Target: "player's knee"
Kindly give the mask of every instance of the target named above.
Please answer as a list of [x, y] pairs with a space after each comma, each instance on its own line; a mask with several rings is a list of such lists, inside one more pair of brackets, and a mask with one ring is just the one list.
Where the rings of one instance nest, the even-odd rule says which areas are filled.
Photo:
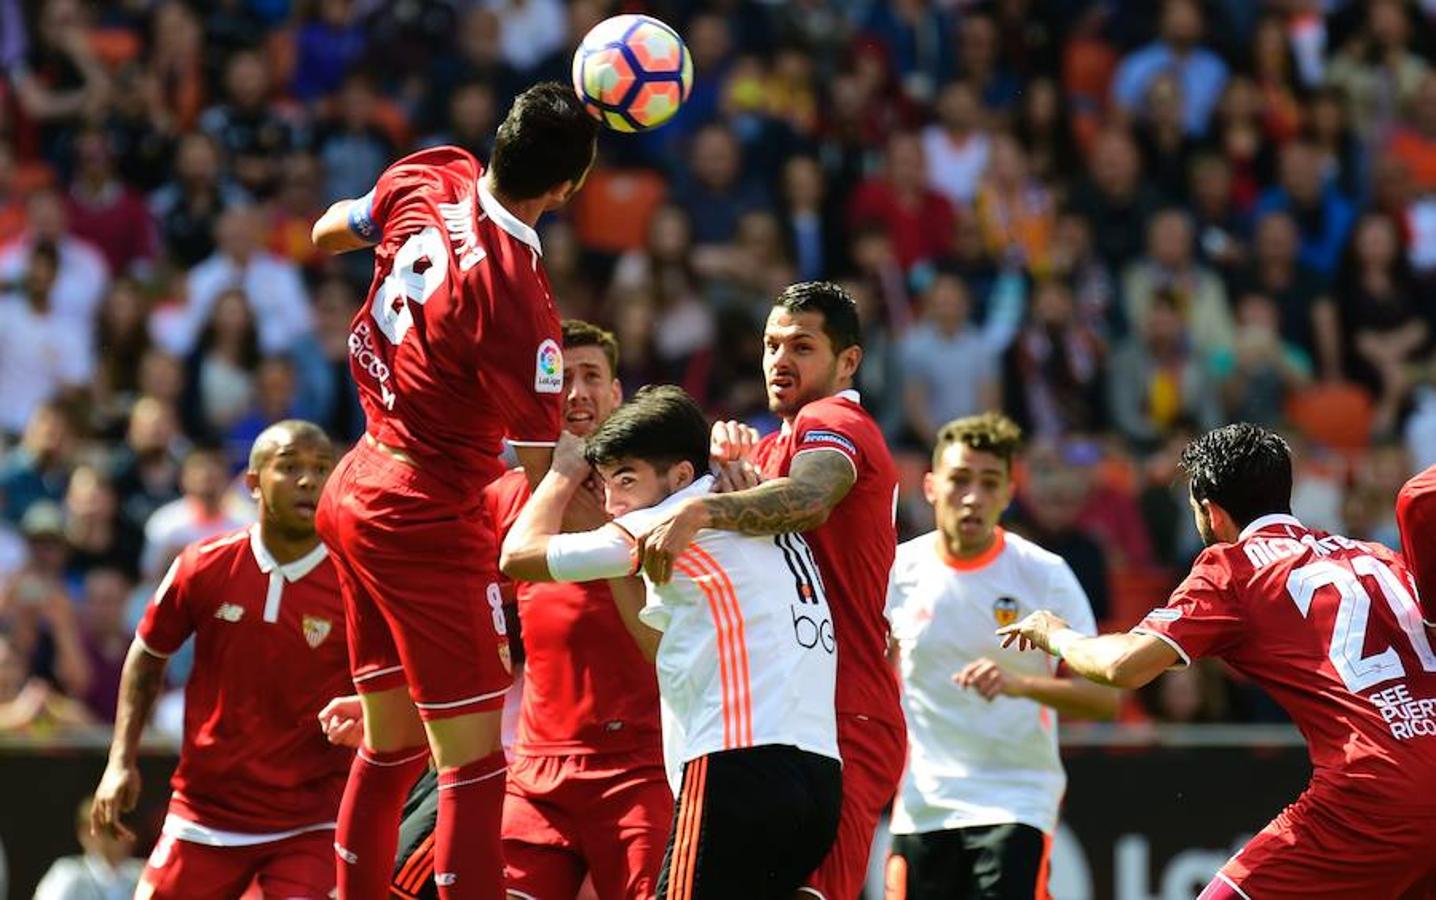
[[496, 710], [468, 714], [456, 717], [432, 720], [424, 723], [435, 762], [440, 769], [457, 768], [502, 751], [501, 726], [501, 711]]
[[424, 745], [427, 741], [426, 731], [406, 687], [399, 687], [391, 690], [361, 695], [364, 721], [365, 744], [369, 749], [380, 752], [392, 752]]

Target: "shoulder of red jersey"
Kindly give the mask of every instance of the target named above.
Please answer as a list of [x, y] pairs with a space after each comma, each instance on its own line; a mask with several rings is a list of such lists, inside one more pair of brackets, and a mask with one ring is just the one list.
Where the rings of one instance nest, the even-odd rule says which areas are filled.
[[397, 160], [382, 173], [368, 197], [361, 199], [361, 205], [368, 207], [361, 224], [371, 230], [366, 234], [364, 227], [355, 227], [358, 232], [375, 239], [385, 231], [385, 226], [405, 201], [424, 194], [435, 203], [454, 202], [471, 195], [484, 170], [475, 157], [467, 151], [453, 146], [441, 146], [421, 150]]
[[187, 546], [180, 556], [183, 568], [194, 574], [214, 567], [227, 565], [235, 556], [250, 553], [251, 526], [246, 526], [216, 536], [197, 541]]
[[886, 457], [888, 453], [885, 441], [875, 421], [850, 392], [843, 393], [811, 402], [802, 407], [792, 423], [792, 451], [794, 456], [806, 451], [826, 449], [836, 450], [844, 454], [859, 470], [865, 458], [870, 464], [876, 462], [875, 457]]

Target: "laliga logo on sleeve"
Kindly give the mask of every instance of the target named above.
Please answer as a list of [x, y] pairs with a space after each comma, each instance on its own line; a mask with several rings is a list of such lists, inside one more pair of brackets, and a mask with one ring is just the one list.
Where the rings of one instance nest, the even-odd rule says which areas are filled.
[[558, 344], [552, 339], [545, 339], [539, 346], [536, 359], [535, 389], [536, 393], [561, 393], [563, 388], [562, 355]]

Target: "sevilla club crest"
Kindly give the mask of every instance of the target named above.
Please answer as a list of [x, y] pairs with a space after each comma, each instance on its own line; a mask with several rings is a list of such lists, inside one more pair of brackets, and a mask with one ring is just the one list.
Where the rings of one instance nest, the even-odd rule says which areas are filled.
[[302, 629], [307, 644], [312, 648], [316, 648], [325, 640], [332, 630], [332, 621], [305, 614], [302, 620]]

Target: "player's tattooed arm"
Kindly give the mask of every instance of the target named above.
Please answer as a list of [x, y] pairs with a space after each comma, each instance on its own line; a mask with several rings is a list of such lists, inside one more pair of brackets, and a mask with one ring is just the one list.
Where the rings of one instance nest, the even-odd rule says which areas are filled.
[[746, 490], [723, 494], [710, 494], [685, 503], [637, 539], [644, 573], [655, 583], [662, 584], [671, 579], [674, 561], [684, 552], [700, 530], [710, 528], [759, 536], [810, 530], [823, 524], [832, 510], [846, 495], [856, 481], [855, 469], [848, 457], [838, 451], [822, 449], [801, 453], [793, 459], [789, 475]]
[[702, 503], [707, 513], [707, 527], [759, 536], [810, 530], [823, 524], [832, 510], [847, 494], [857, 479], [854, 467], [845, 455], [836, 450], [817, 450], [803, 453], [794, 458], [789, 475], [743, 491], [704, 497]]
[[138, 799], [141, 785], [136, 759], [142, 733], [163, 686], [167, 659], [149, 652], [137, 638], [129, 649], [122, 671], [114, 734], [108, 763], [96, 792], [91, 812], [91, 831], [133, 836], [120, 820], [122, 814], [133, 809]]

